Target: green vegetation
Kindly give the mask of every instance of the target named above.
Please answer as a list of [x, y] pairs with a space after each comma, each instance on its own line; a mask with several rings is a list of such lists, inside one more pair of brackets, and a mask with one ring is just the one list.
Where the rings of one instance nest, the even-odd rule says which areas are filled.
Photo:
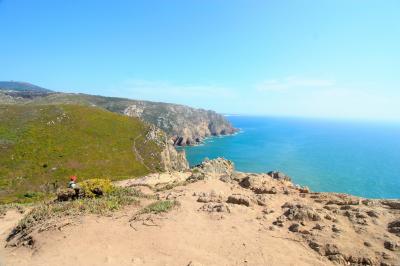
[[140, 214], [144, 214], [149, 213], [157, 214], [170, 211], [173, 207], [178, 206], [179, 203], [177, 201], [173, 200], [174, 201], [168, 200], [161, 200], [153, 203], [144, 208], [140, 211]]
[[98, 195], [98, 191], [102, 191], [100, 192], [106, 194], [110, 193], [113, 189], [114, 188], [112, 184], [110, 179], [101, 179], [95, 178], [97, 179], [90, 179], [79, 183], [79, 187], [85, 197], [94, 197]]
[[60, 187], [66, 187], [69, 175], [77, 175], [80, 182], [94, 176], [113, 180], [117, 180], [144, 175], [152, 171], [161, 171], [160, 152], [162, 147], [154, 141], [148, 141], [145, 136], [151, 127], [137, 119], [128, 117], [97, 108], [77, 105], [31, 105], [0, 105], [0, 203], [15, 202], [29, 202], [45, 198], [49, 193], [53, 193]]
[[139, 203], [139, 198], [143, 196], [141, 193], [132, 188], [128, 188], [112, 187], [111, 191], [100, 197], [86, 197], [76, 200], [63, 202], [53, 201], [39, 203], [30, 211], [26, 215], [19, 223], [12, 233], [12, 237], [18, 234], [30, 233], [28, 232], [36, 226], [49, 221], [50, 219], [54, 219], [85, 214], [90, 214], [107, 215], [128, 205]]

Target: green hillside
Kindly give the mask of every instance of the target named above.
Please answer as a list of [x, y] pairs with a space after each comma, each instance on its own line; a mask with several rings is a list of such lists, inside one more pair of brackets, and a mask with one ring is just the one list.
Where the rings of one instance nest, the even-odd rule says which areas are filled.
[[182, 146], [195, 144], [207, 137], [214, 136], [232, 134], [237, 131], [225, 117], [211, 110], [197, 109], [182, 105], [167, 103], [136, 100], [78, 93], [66, 93], [51, 91], [28, 83], [18, 82], [4, 82], [0, 81], [0, 104], [35, 104], [39, 105], [58, 104], [68, 104], [81, 105], [102, 108], [109, 111], [134, 117], [138, 117], [147, 122], [159, 128], [168, 134], [176, 146]]
[[150, 127], [138, 119], [128, 117], [97, 108], [73, 105], [0, 105], [0, 202], [23, 201], [35, 196], [54, 191], [57, 187], [64, 186], [70, 175], [75, 174], [80, 180], [96, 177], [108, 177], [112, 179], [119, 179], [143, 175], [161, 169], [159, 156], [162, 147], [154, 141], [145, 139]]

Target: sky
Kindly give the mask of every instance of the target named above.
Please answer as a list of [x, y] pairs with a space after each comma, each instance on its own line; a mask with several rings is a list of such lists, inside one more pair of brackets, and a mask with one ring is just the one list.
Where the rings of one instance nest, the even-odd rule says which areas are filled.
[[49, 89], [67, 92], [78, 92], [184, 104], [230, 114], [238, 114], [371, 119], [376, 120], [400, 120], [400, 1], [396, 0], [319, 0], [278, 0], [274, 1], [238, 0], [139, 0], [135, 1], [69, 0], [0, 0], [0, 80], [26, 81]]

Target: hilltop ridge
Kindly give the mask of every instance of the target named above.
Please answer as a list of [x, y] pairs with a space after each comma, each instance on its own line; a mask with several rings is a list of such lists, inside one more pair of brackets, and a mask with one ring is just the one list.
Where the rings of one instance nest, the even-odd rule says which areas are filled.
[[205, 138], [210, 136], [227, 135], [232, 134], [237, 131], [224, 116], [210, 110], [198, 109], [187, 106], [175, 104], [136, 100], [112, 97], [99, 96], [95, 95], [55, 92], [29, 84], [18, 82], [0, 82], [0, 84], [6, 84], [7, 90], [0, 90], [0, 104], [35, 104], [39, 105], [46, 104], [75, 104], [102, 108], [110, 111], [141, 119], [156, 126], [166, 132], [177, 146], [193, 145], [200, 142]]

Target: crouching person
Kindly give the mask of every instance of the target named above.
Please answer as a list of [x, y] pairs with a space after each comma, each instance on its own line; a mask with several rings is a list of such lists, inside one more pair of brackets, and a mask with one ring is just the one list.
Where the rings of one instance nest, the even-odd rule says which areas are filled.
[[79, 186], [76, 181], [77, 181], [77, 177], [75, 176], [71, 176], [67, 188], [61, 189], [57, 191], [57, 200], [60, 201], [65, 201], [74, 200], [80, 197], [80, 190]]

